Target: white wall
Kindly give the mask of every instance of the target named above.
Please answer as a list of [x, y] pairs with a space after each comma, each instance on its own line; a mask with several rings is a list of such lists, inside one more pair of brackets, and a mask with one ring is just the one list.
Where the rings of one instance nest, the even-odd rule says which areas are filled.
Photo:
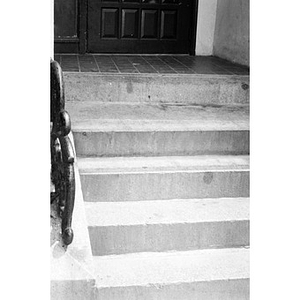
[[195, 51], [196, 55], [215, 55], [229, 60], [238, 63], [249, 66], [249, 0], [199, 0], [198, 5], [198, 18], [197, 23], [196, 46]]
[[249, 0], [218, 0], [217, 6], [215, 30], [214, 37], [213, 54], [220, 57], [227, 59], [234, 62], [249, 66]]
[[212, 55], [213, 51], [214, 33], [215, 29], [216, 13], [217, 4], [218, 0], [199, 0], [198, 5], [198, 18], [197, 23], [196, 46], [196, 55]]

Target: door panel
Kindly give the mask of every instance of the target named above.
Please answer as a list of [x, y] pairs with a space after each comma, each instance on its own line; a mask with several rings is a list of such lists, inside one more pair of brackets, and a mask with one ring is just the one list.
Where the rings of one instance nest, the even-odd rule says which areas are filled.
[[122, 33], [121, 38], [137, 38], [138, 36], [138, 10], [136, 9], [122, 9]]
[[178, 53], [189, 53], [191, 21], [192, 16], [191, 7], [191, 0], [88, 0], [88, 38], [87, 42], [88, 52], [95, 53]]
[[118, 20], [119, 20], [118, 15], [118, 10], [115, 8], [103, 8], [102, 11], [102, 24], [101, 37], [104, 38], [118, 38], [118, 27], [119, 29]]
[[157, 26], [158, 22], [158, 10], [144, 10], [143, 8], [142, 12], [141, 29], [141, 38], [144, 39], [148, 38], [151, 39], [157, 39], [158, 37], [158, 30]]
[[176, 39], [177, 25], [177, 11], [175, 10], [169, 10], [171, 11], [166, 10], [162, 10], [161, 13], [161, 38], [164, 39]]

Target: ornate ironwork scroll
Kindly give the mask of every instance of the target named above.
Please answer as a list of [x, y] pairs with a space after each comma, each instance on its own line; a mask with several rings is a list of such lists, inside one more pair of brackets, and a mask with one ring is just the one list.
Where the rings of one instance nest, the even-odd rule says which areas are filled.
[[51, 194], [51, 203], [54, 201], [58, 201], [59, 214], [62, 219], [61, 227], [63, 244], [67, 245], [71, 244], [73, 240], [72, 218], [75, 196], [74, 151], [68, 135], [71, 129], [71, 123], [69, 115], [65, 110], [65, 105], [63, 77], [61, 68], [57, 61], [51, 60], [51, 108], [50, 112], [51, 130], [51, 141], [50, 145], [51, 149], [51, 179], [55, 189]]

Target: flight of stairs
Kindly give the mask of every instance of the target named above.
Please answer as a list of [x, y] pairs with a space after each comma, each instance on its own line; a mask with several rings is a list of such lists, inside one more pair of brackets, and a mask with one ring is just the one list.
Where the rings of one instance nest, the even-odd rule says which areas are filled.
[[[159, 93], [173, 96], [163, 101], [152, 88], [159, 76], [153, 77], [153, 83], [132, 75], [112, 76], [81, 74], [66, 73], [66, 90], [73, 88], [72, 95], [67, 93], [66, 109], [70, 113], [90, 239], [96, 283], [94, 298], [109, 300], [122, 299], [135, 300], [170, 299], [175, 300], [212, 299], [233, 300], [249, 299], [249, 91], [244, 87], [250, 83], [248, 76], [193, 76], [189, 82], [187, 76], [161, 76], [161, 81], [168, 81], [169, 85], [162, 85]], [[102, 94], [102, 86], [106, 94], [117, 93], [116, 102]], [[190, 83], [188, 87], [178, 88], [178, 81]], [[203, 82], [213, 82], [210, 87], [203, 88]], [[151, 98], [141, 99], [141, 93], [149, 94]], [[80, 87], [80, 81], [85, 82], [85, 92]], [[124, 88], [123, 95], [119, 90], [123, 85], [131, 88]], [[188, 93], [190, 101], [185, 100]], [[223, 89], [227, 97], [221, 94]], [[85, 99], [80, 98], [84, 92]], [[172, 91], [172, 77], [174, 82]]]

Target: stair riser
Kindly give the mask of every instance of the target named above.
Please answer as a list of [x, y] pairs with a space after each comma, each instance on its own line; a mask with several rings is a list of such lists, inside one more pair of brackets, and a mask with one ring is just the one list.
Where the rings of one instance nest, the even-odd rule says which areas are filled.
[[71, 280], [63, 280], [51, 281], [51, 285], [50, 298], [52, 300], [93, 300], [97, 299], [96, 291], [95, 286], [95, 280], [78, 280], [75, 279]]
[[87, 157], [96, 156], [160, 156], [177, 155], [245, 155], [249, 154], [249, 131], [184, 131], [180, 132], [176, 131], [148, 132], [86, 132], [76, 131], [74, 133], [76, 150], [78, 156], [83, 156]]
[[89, 227], [89, 231], [93, 255], [104, 255], [121, 254], [137, 252], [158, 252], [175, 250], [179, 251], [214, 248], [231, 248], [245, 246], [249, 246], [249, 221], [233, 221], [199, 223], [163, 224], [120, 226], [96, 227]]
[[207, 104], [245, 104], [249, 103], [249, 76], [229, 76], [205, 75], [192, 76], [144, 75], [99, 75], [83, 73], [64, 73], [66, 101], [90, 101], [113, 102], [148, 103], [174, 103]]
[[245, 300], [249, 299], [250, 287], [249, 279], [236, 279], [232, 280], [228, 280], [210, 281], [198, 282], [180, 283], [169, 285], [154, 284], [146, 286], [115, 287], [98, 289], [97, 300], [114, 300], [126, 299], [135, 300], [163, 300], [167, 299], [186, 300], [214, 300], [218, 299], [227, 300]]
[[81, 174], [81, 182], [85, 201], [94, 202], [101, 201], [129, 201], [177, 199], [208, 198], [231, 197], [249, 197], [249, 172], [244, 170], [238, 171], [222, 171], [200, 172], [180, 172], [168, 173], [164, 172], [158, 173], [134, 173], [106, 174]]

